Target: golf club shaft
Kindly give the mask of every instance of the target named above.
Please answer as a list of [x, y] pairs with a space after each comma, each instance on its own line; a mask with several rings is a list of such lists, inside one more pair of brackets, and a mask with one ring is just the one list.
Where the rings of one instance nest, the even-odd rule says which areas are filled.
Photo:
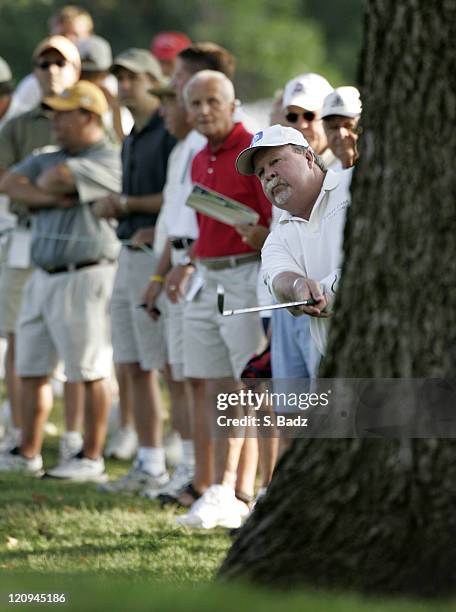
[[265, 311], [277, 309], [287, 308], [306, 305], [312, 305], [316, 303], [313, 299], [301, 301], [276, 304], [265, 306], [259, 306], [255, 307], [232, 310], [223, 310], [223, 316], [227, 316]]

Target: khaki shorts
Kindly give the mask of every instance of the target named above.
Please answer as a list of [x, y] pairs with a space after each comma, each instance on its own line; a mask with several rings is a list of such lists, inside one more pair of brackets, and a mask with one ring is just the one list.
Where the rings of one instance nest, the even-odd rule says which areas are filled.
[[184, 323], [183, 319], [184, 315], [184, 304], [180, 302], [176, 304], [168, 302], [168, 315], [166, 328], [168, 361], [171, 367], [172, 376], [174, 380], [179, 381], [183, 380], [184, 376], [183, 361], [184, 363], [184, 337], [183, 335]]
[[110, 322], [108, 312], [109, 301], [111, 296], [115, 269], [113, 265], [107, 264], [87, 267], [76, 271], [57, 274], [49, 274], [39, 269], [34, 271], [24, 289], [23, 300], [16, 331], [16, 367], [18, 375], [22, 377], [33, 377], [51, 375], [59, 359], [63, 361], [65, 377], [71, 382], [96, 380], [109, 377], [112, 369], [112, 349], [110, 339]]
[[202, 265], [199, 270], [205, 279], [205, 284], [193, 301], [186, 304], [184, 311], [184, 373], [186, 377], [214, 379], [227, 377], [232, 378], [239, 378], [248, 360], [257, 352], [261, 350], [265, 340], [258, 313], [226, 317], [219, 314], [217, 307], [217, 283], [223, 284], [225, 291], [225, 309], [232, 309], [257, 306], [256, 292], [258, 269], [258, 264], [254, 262], [223, 270], [209, 270]]
[[143, 308], [137, 308], [142, 302], [142, 296], [148, 284], [149, 278], [153, 273], [158, 262], [158, 257], [155, 253], [151, 254], [138, 250], [131, 250], [124, 247], [120, 253], [111, 304], [112, 334], [113, 338], [114, 360], [115, 364], [132, 363], [139, 363], [141, 368], [145, 371], [153, 369], [162, 369], [166, 361], [165, 319], [166, 315], [166, 298], [161, 295], [157, 301], [157, 306], [162, 314], [158, 321], [152, 320]]
[[14, 333], [21, 304], [23, 290], [26, 283], [33, 271], [33, 267], [25, 268], [13, 268], [8, 266], [7, 263], [9, 248], [9, 240], [1, 248], [0, 285], [0, 334], [5, 335], [10, 333]]

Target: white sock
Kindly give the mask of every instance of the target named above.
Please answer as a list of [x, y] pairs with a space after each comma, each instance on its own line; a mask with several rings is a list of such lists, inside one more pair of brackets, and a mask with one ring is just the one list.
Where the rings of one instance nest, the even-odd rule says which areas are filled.
[[139, 447], [137, 457], [141, 465], [142, 470], [154, 476], [158, 476], [166, 471], [165, 462], [165, 453], [163, 448], [147, 447]]
[[78, 442], [82, 442], [83, 436], [82, 438], [82, 434], [78, 431], [67, 431], [61, 435], [64, 437], [69, 440], [76, 443]]
[[194, 465], [195, 461], [193, 440], [189, 440], [183, 439], [182, 442], [182, 459], [181, 463], [185, 465]]

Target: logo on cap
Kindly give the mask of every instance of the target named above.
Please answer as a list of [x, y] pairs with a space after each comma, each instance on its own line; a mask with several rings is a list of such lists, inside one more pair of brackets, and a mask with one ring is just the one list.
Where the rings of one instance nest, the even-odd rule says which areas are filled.
[[301, 82], [297, 82], [295, 85], [293, 90], [293, 94], [296, 93], [300, 93], [298, 92], [304, 91], [304, 86]]
[[343, 106], [343, 102], [342, 98], [338, 95], [336, 95], [333, 100], [331, 106], [333, 108], [339, 106]]
[[263, 137], [263, 131], [260, 131], [255, 134], [252, 140], [251, 145], [252, 146], [257, 142]]

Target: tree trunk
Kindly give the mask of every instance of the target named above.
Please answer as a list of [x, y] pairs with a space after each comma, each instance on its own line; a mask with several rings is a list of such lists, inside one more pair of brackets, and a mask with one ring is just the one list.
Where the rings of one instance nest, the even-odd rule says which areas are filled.
[[[329, 341], [327, 357], [320, 373], [323, 377], [354, 378], [454, 378], [456, 359], [456, 219], [455, 196], [456, 120], [455, 1], [400, 0], [370, 0], [367, 5], [364, 44], [361, 60], [361, 83], [363, 107], [360, 159], [352, 185], [353, 198], [345, 230], [343, 275]], [[363, 592], [443, 595], [456, 592], [456, 445], [452, 440], [412, 439], [407, 441], [368, 439], [296, 440], [277, 468], [266, 498], [260, 502], [229, 552], [220, 572], [223, 577], [241, 577], [272, 585], [305, 585], [316, 588], [356, 589]]]

